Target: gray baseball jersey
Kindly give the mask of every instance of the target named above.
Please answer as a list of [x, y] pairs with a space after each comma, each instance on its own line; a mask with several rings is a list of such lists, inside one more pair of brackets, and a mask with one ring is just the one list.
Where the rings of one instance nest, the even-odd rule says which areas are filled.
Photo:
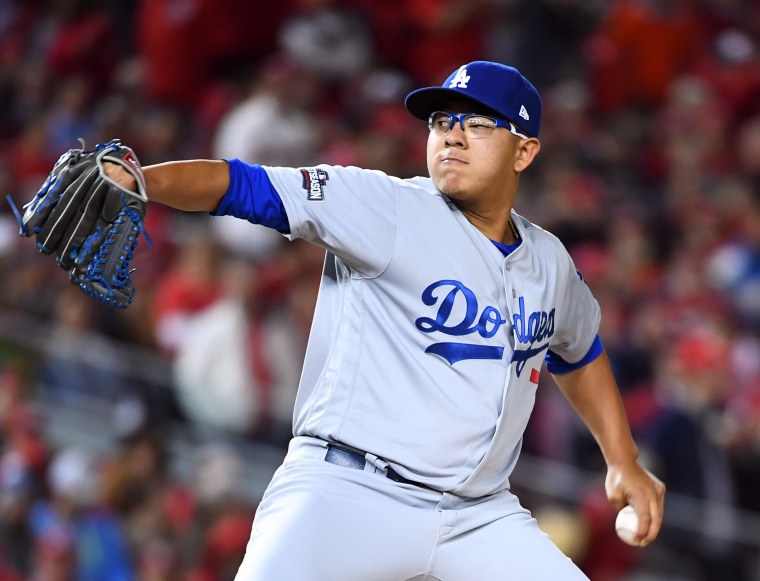
[[323, 245], [328, 252], [295, 409], [294, 433], [340, 442], [381, 456], [406, 478], [467, 497], [479, 497], [505, 488], [519, 453], [522, 435], [533, 407], [539, 372], [547, 350], [569, 363], [585, 357], [596, 336], [600, 319], [599, 307], [557, 238], [514, 213], [512, 217], [524, 242], [507, 258], [449, 201], [437, 191], [429, 178], [399, 179], [379, 172], [354, 168], [322, 166], [307, 169], [265, 168], [287, 212], [291, 236]]
[[[295, 409], [294, 438], [283, 466], [277, 471], [258, 509], [251, 539], [237, 579], [383, 580], [396, 579], [502, 579], [505, 547], [510, 546], [508, 571], [522, 579], [585, 579], [578, 569], [554, 547], [508, 489], [508, 477], [518, 458], [523, 434], [533, 406], [541, 367], [547, 352], [549, 365], [564, 372], [597, 356], [599, 308], [558, 239], [513, 212], [521, 243], [506, 256], [425, 178], [401, 179], [364, 169], [323, 166], [299, 169], [250, 167], [234, 159], [230, 164], [231, 184], [217, 211], [256, 221], [325, 247], [327, 255]], [[327, 443], [339, 443], [362, 451], [358, 458], [337, 454]], [[414, 485], [376, 476], [378, 471], [392, 478], [391, 471]]]

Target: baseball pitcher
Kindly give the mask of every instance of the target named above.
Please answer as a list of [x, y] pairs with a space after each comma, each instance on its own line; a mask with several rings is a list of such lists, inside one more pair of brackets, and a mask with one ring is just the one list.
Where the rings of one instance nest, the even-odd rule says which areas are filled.
[[439, 86], [419, 89], [406, 96], [409, 113], [428, 123], [427, 160], [429, 177], [402, 179], [364, 168], [327, 166], [298, 168], [253, 166], [234, 159], [171, 162], [147, 167], [137, 175], [133, 168], [106, 160], [105, 177], [124, 191], [145, 192], [150, 200], [184, 210], [232, 215], [320, 245], [326, 251], [323, 275], [294, 414], [294, 438], [258, 509], [238, 581], [577, 580], [587, 578], [549, 539], [510, 490], [509, 476], [519, 458], [523, 433], [530, 416], [543, 363], [597, 440], [607, 465], [606, 493], [616, 509], [631, 503], [639, 517], [637, 540], [646, 545], [657, 537], [663, 514], [664, 484], [640, 466], [617, 386], [599, 337], [600, 309], [559, 239], [512, 211], [522, 172], [528, 169], [540, 150], [541, 101], [535, 87], [513, 67], [478, 60], [459, 67]]

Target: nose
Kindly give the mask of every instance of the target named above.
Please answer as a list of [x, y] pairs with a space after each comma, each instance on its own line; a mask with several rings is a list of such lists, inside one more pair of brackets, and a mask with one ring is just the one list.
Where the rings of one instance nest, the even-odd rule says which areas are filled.
[[448, 147], [455, 146], [464, 147], [466, 143], [466, 137], [464, 132], [459, 122], [456, 122], [452, 128], [445, 134], [445, 142]]

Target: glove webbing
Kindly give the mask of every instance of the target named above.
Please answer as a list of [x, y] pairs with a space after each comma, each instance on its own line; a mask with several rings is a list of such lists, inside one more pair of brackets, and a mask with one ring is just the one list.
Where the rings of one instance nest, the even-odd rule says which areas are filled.
[[[141, 217], [138, 212], [125, 206], [119, 213], [98, 251], [87, 266], [86, 272], [82, 273], [75, 267], [70, 271], [71, 281], [82, 289], [85, 293], [98, 299], [113, 307], [125, 308], [133, 301], [134, 287], [126, 298], [126, 304], [122, 298], [126, 295], [115, 292], [131, 286], [131, 273], [135, 270], [127, 268], [134, 255], [140, 233], [144, 234], [148, 247], [153, 245], [143, 226]], [[110, 278], [103, 276], [103, 271], [109, 271], [111, 263], [115, 272]], [[92, 238], [100, 237], [98, 231], [84, 242], [83, 247], [88, 246]]]

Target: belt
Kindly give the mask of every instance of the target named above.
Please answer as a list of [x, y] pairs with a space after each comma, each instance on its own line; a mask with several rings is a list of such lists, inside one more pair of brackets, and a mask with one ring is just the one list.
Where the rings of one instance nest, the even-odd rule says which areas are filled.
[[371, 454], [354, 449], [351, 449], [343, 445], [328, 443], [326, 456], [324, 461], [337, 465], [360, 470], [364, 470], [368, 463], [386, 477], [395, 482], [407, 484], [430, 490], [435, 490], [427, 485], [407, 479], [399, 474], [383, 460]]

